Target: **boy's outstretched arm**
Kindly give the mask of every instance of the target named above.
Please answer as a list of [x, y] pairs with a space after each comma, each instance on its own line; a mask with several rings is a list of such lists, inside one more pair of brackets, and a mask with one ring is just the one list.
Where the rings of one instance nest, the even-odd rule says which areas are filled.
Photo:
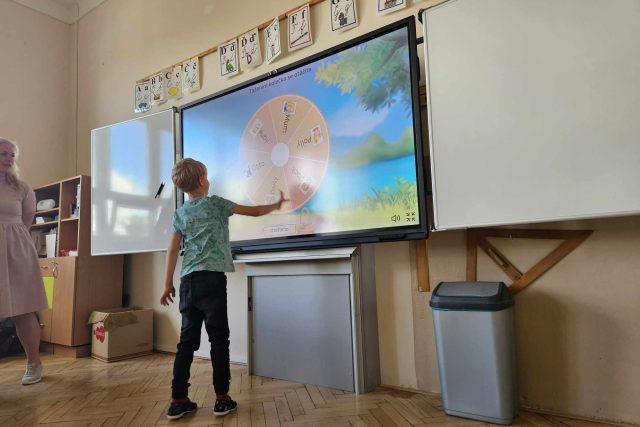
[[255, 217], [264, 215], [281, 208], [282, 204], [288, 201], [288, 199], [285, 199], [282, 191], [280, 191], [280, 200], [274, 204], [254, 206], [236, 205], [234, 206], [233, 213], [236, 214]]
[[164, 290], [160, 299], [161, 305], [166, 306], [173, 302], [173, 298], [175, 297], [175, 289], [173, 285], [173, 277], [177, 261], [182, 234], [177, 232], [173, 232], [170, 243], [168, 248], [166, 262], [164, 280]]

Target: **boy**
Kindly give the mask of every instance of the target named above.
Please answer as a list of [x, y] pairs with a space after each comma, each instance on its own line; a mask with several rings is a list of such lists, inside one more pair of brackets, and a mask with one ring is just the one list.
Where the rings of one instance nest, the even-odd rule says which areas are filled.
[[229, 241], [228, 218], [233, 214], [260, 216], [281, 208], [285, 200], [281, 191], [280, 201], [270, 205], [252, 206], [239, 205], [217, 196], [208, 196], [209, 184], [205, 164], [190, 158], [185, 158], [174, 164], [172, 178], [174, 185], [188, 195], [190, 199], [174, 213], [172, 237], [168, 249], [164, 280], [165, 286], [160, 301], [161, 305], [169, 305], [175, 296], [173, 279], [180, 243], [184, 238], [184, 256], [181, 274], [179, 307], [182, 318], [181, 332], [173, 367], [172, 400], [167, 413], [167, 419], [178, 419], [187, 413], [197, 411], [197, 404], [189, 400], [188, 393], [190, 370], [194, 352], [199, 348], [203, 321], [211, 344], [211, 359], [213, 370], [213, 383], [216, 396], [213, 415], [222, 416], [236, 410], [237, 404], [228, 395], [230, 380], [229, 351], [229, 331], [227, 314], [226, 273], [234, 271]]

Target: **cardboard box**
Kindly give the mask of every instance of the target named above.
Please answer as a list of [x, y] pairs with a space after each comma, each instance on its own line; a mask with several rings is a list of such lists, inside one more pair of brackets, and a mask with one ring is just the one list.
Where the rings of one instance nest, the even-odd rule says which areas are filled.
[[88, 323], [92, 325], [92, 335], [91, 356], [101, 361], [110, 362], [151, 354], [153, 350], [153, 310], [139, 307], [127, 307], [93, 311]]

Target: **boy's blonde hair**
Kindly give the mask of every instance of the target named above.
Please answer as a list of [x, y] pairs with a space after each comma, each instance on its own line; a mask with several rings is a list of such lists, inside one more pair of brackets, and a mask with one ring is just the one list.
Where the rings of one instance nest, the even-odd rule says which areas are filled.
[[200, 185], [200, 178], [204, 176], [206, 172], [206, 167], [202, 162], [189, 158], [184, 158], [175, 163], [172, 172], [172, 180], [177, 188], [186, 193], [196, 190]]
[[[7, 171], [6, 178], [7, 183], [11, 186], [15, 188], [20, 188], [21, 183], [19, 177], [19, 169], [16, 162], [14, 162], [12, 167]], [[18, 145], [14, 142], [10, 140], [0, 137], [0, 144], [7, 144], [12, 146], [14, 150], [15, 154], [15, 158], [17, 159], [19, 154], [19, 149]]]

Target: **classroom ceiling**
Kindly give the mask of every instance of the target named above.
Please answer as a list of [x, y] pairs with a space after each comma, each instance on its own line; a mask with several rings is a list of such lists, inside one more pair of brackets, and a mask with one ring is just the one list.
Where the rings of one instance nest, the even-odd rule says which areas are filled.
[[106, 0], [11, 0], [15, 2], [47, 15], [53, 18], [68, 24], [73, 24], [80, 18]]

